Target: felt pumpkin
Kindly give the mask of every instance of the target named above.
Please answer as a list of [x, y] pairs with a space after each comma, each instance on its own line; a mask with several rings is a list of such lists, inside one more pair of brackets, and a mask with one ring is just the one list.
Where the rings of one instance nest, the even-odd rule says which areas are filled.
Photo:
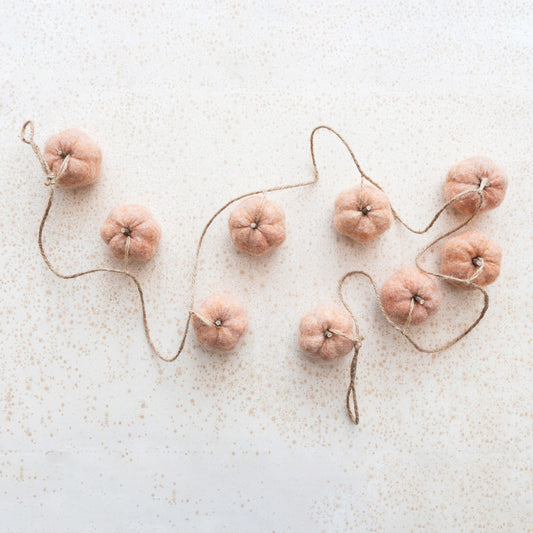
[[[471, 278], [481, 268], [480, 274], [472, 280], [474, 284], [481, 286], [487, 285], [495, 281], [500, 272], [502, 253], [500, 246], [478, 231], [467, 231], [446, 241], [441, 248], [441, 274], [465, 280]], [[460, 287], [471, 288], [463, 283], [446, 280]]]
[[398, 324], [405, 324], [408, 319], [411, 303], [413, 301], [413, 308], [410, 325], [417, 325], [423, 323], [433, 313], [437, 310], [442, 299], [441, 294], [435, 279], [415, 268], [411, 267], [400, 270], [392, 275], [383, 285], [380, 298], [383, 309], [389, 318]]
[[301, 350], [313, 358], [330, 361], [343, 357], [353, 350], [354, 346], [353, 337], [353, 323], [351, 318], [347, 313], [332, 306], [321, 306], [306, 315], [300, 320], [298, 343]]
[[228, 351], [233, 350], [248, 327], [248, 323], [247, 314], [242, 305], [235, 299], [231, 297], [217, 294], [212, 296], [202, 303], [192, 314], [192, 325], [198, 342], [204, 347], [223, 351]]
[[340, 193], [335, 202], [335, 208], [334, 223], [337, 230], [342, 234], [359, 243], [365, 243], [373, 240], [390, 228], [392, 221], [392, 214], [388, 198], [385, 193], [370, 185], [364, 185], [361, 203], [361, 187], [351, 188]]
[[93, 182], [99, 177], [102, 157], [101, 150], [91, 138], [85, 133], [76, 129], [68, 129], [49, 138], [45, 146], [44, 153], [44, 157], [48, 165], [53, 172], [57, 174], [61, 167], [66, 156], [70, 156], [65, 170], [57, 181], [58, 185], [68, 188], [76, 188], [85, 186]]
[[115, 257], [124, 260], [127, 240], [130, 236], [130, 245], [128, 255], [129, 259], [144, 261], [153, 257], [161, 236], [161, 228], [147, 208], [139, 205], [128, 204], [130, 205], [121, 205], [113, 209], [108, 216], [101, 229], [101, 236]]
[[238, 249], [255, 256], [263, 254], [279, 246], [284, 242], [286, 237], [285, 224], [285, 215], [283, 209], [277, 204], [260, 195], [251, 197], [244, 200], [231, 212], [229, 219], [229, 227], [231, 240]]
[[[445, 197], [447, 202], [458, 194], [470, 190], [476, 190], [480, 187], [482, 180], [486, 178], [486, 185], [483, 191], [483, 203], [480, 208], [480, 212], [492, 209], [500, 205], [504, 198], [507, 186], [507, 177], [503, 170], [497, 166], [493, 160], [484, 156], [476, 156], [465, 160], [452, 167], [448, 172], [445, 185]], [[479, 195], [471, 193], [464, 196], [452, 203], [453, 208], [466, 215], [473, 215], [480, 201]]]

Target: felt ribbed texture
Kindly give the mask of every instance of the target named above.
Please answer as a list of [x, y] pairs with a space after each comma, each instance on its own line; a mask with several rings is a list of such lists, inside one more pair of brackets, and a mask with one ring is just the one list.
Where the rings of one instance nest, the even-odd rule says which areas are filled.
[[[236, 347], [240, 339], [246, 330], [248, 325], [247, 313], [239, 301], [232, 297], [224, 295], [217, 294], [212, 296], [202, 303], [194, 312], [192, 316], [192, 324], [197, 340], [202, 346], [216, 350], [223, 351], [229, 351]], [[205, 320], [213, 323], [208, 325]]]
[[[323, 305], [303, 317], [300, 321], [298, 343], [301, 350], [313, 358], [325, 360], [334, 360], [342, 357], [350, 353], [354, 346], [353, 337], [353, 322], [350, 316], [344, 311], [331, 306], [327, 306]], [[335, 333], [340, 331], [343, 335]]]
[[[479, 270], [479, 266], [475, 264], [474, 260], [479, 258], [483, 260], [483, 268], [474, 281], [475, 285], [485, 286], [495, 281], [499, 275], [502, 257], [501, 247], [479, 231], [467, 231], [446, 241], [441, 248], [441, 274], [461, 279], [469, 279]], [[449, 282], [462, 288], [471, 288], [462, 283]]]
[[286, 237], [285, 224], [285, 215], [283, 209], [276, 203], [261, 196], [254, 196], [241, 201], [229, 216], [229, 227], [231, 240], [237, 248], [252, 255], [261, 255], [279, 246], [284, 242]]
[[365, 185], [361, 195], [361, 187], [351, 188], [340, 193], [335, 202], [335, 210], [334, 223], [337, 230], [344, 235], [359, 243], [365, 243], [373, 240], [390, 228], [392, 221], [392, 214], [388, 198], [385, 193], [370, 185]]
[[58, 185], [68, 188], [76, 188], [85, 186], [93, 182], [99, 177], [102, 157], [101, 151], [97, 144], [85, 133], [77, 129], [67, 129], [49, 138], [46, 143], [44, 150], [44, 157], [52, 172], [58, 173], [63, 161], [68, 154], [70, 157], [68, 166], [57, 181]]
[[[484, 177], [488, 180], [488, 184], [484, 190], [484, 200], [479, 210], [481, 212], [493, 209], [501, 204], [504, 198], [507, 186], [507, 178], [505, 172], [495, 164], [493, 160], [485, 156], [474, 156], [463, 161], [452, 167], [448, 172], [445, 185], [445, 197], [447, 202], [455, 196], [465, 191], [477, 189]], [[480, 200], [475, 194], [469, 194], [453, 202], [452, 207], [465, 215], [471, 215], [475, 212]]]
[[155, 253], [161, 237], [161, 228], [147, 208], [141, 205], [129, 204], [118, 206], [111, 211], [101, 229], [101, 236], [115, 257], [119, 259], [125, 259], [126, 244], [129, 235], [130, 241], [128, 255], [132, 260], [144, 261], [152, 258]]
[[[409, 267], [401, 270], [392, 275], [383, 285], [380, 297], [384, 312], [395, 322], [399, 324], [405, 324], [408, 318], [413, 299], [413, 308], [410, 324], [415, 325], [423, 323], [433, 313], [437, 310], [442, 299], [436, 280], [430, 276], [413, 267]], [[418, 302], [415, 297], [421, 298], [423, 303]]]

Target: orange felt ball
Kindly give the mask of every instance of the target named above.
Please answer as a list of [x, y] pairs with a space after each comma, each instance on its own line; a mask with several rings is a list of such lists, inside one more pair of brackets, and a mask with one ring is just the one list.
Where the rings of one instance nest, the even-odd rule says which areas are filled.
[[139, 205], [120, 205], [111, 211], [101, 229], [101, 237], [109, 247], [116, 258], [121, 259], [125, 258], [126, 245], [128, 236], [130, 237], [130, 245], [128, 253], [128, 257], [134, 260], [144, 261], [150, 259], [154, 255], [161, 237], [161, 228], [147, 208]]
[[70, 156], [66, 169], [57, 181], [58, 185], [68, 188], [76, 188], [85, 186], [93, 182], [98, 178], [100, 171], [102, 156], [101, 150], [91, 138], [85, 133], [76, 129], [68, 129], [49, 138], [45, 146], [44, 153], [44, 157], [52, 172], [57, 173], [60, 169], [66, 156]]
[[373, 240], [390, 228], [392, 221], [392, 213], [389, 201], [386, 194], [373, 186], [364, 185], [361, 201], [361, 187], [348, 189], [340, 193], [335, 202], [334, 224], [339, 233], [349, 237], [356, 242], [365, 243]]
[[[501, 247], [483, 234], [477, 231], [467, 231], [446, 241], [441, 248], [441, 274], [461, 279], [470, 279], [481, 267], [481, 272], [472, 282], [477, 285], [484, 286], [494, 282], [500, 273], [502, 254]], [[465, 288], [472, 288], [459, 282], [448, 281], [456, 285]]]
[[434, 278], [420, 271], [416, 268], [410, 267], [401, 270], [392, 275], [384, 284], [381, 291], [381, 303], [387, 316], [397, 324], [405, 324], [408, 319], [411, 302], [413, 302], [413, 309], [411, 319], [411, 325], [418, 325], [427, 320], [429, 316], [437, 310], [442, 299], [442, 295]]
[[285, 224], [285, 215], [283, 209], [277, 204], [261, 196], [254, 196], [242, 201], [231, 213], [229, 219], [229, 227], [231, 240], [237, 248], [252, 255], [261, 255], [279, 246], [284, 242], [286, 237]]
[[[493, 160], [484, 156], [475, 156], [461, 162], [452, 167], [448, 172], [445, 185], [445, 197], [447, 202], [457, 195], [465, 191], [478, 189], [485, 177], [487, 184], [483, 191], [483, 203], [480, 208], [480, 212], [492, 209], [500, 205], [504, 198], [507, 186], [507, 177], [503, 170], [497, 166]], [[467, 215], [473, 215], [480, 201], [479, 194], [468, 194], [453, 202], [452, 206], [458, 211]]]
[[223, 351], [230, 351], [235, 347], [246, 330], [248, 325], [247, 313], [241, 304], [235, 299], [231, 297], [222, 295], [213, 295], [205, 301], [194, 312], [192, 318], [192, 325], [194, 329], [197, 340], [202, 346]]
[[331, 306], [320, 306], [320, 307], [304, 316], [300, 322], [298, 342], [300, 349], [314, 358], [331, 361], [342, 357], [346, 355], [354, 348], [353, 335], [353, 322], [350, 316], [343, 311]]

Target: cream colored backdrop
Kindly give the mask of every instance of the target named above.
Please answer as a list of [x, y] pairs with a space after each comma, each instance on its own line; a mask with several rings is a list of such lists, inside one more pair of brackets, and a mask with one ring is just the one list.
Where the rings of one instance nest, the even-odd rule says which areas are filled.
[[[529, 2], [207, 2], [4, 2], [0, 7], [1, 306], [0, 311], [0, 530], [12, 532], [41, 531], [532, 531], [533, 513], [531, 275], [533, 18]], [[354, 183], [357, 173], [339, 142], [323, 131], [316, 138], [321, 179], [317, 186], [271, 194], [287, 211], [288, 241], [270, 257], [251, 258], [231, 248], [225, 212], [209, 230], [202, 256], [197, 299], [225, 289], [242, 300], [250, 312], [250, 331], [236, 352], [225, 356], [205, 353], [191, 337], [179, 361], [168, 365], [154, 359], [145, 340], [134, 286], [119, 277], [100, 275], [67, 282], [53, 277], [38, 255], [37, 230], [48, 197], [39, 165], [18, 134], [24, 120], [34, 119], [38, 143], [67, 126], [83, 129], [100, 144], [104, 154], [102, 178], [93, 186], [75, 192], [59, 191], [46, 231], [45, 244], [54, 263], [69, 273], [93, 266], [118, 266], [99, 237], [99, 227], [110, 209], [122, 201], [146, 204], [161, 222], [164, 234], [158, 255], [148, 264], [133, 267], [145, 286], [150, 323], [157, 342], [169, 354], [176, 349], [184, 326], [189, 279], [196, 242], [207, 218], [227, 200], [244, 192], [312, 178], [308, 139], [313, 126], [326, 123], [344, 134], [366, 171], [384, 186], [396, 208], [411, 225], [423, 227], [442, 203], [444, 177], [449, 165], [474, 154], [489, 154], [509, 172], [510, 185], [504, 205], [471, 223], [504, 246], [502, 277], [490, 288], [491, 306], [480, 326], [451, 350], [435, 356], [419, 354], [380, 317], [371, 290], [363, 281], [350, 283], [347, 290], [365, 337], [357, 373], [361, 424], [354, 428], [343, 410], [349, 359], [334, 367], [312, 364], [299, 355], [295, 338], [300, 317], [318, 302], [337, 302], [336, 282], [345, 271], [359, 267], [372, 273], [380, 284], [398, 268], [411, 265], [418, 250], [460, 219], [450, 212], [428, 236], [414, 236], [397, 225], [372, 245], [354, 245], [334, 232], [331, 213], [336, 194]], [[476, 316], [480, 296], [443, 287], [446, 297], [440, 313], [418, 333], [426, 343], [447, 339]]]

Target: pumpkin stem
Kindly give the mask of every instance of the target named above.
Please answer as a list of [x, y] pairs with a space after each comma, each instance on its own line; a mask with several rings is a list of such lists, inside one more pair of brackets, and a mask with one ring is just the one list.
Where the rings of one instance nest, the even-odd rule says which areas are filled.
[[484, 262], [482, 258], [478, 256], [477, 256], [472, 259], [472, 264], [477, 267], [481, 267], [482, 266]]

